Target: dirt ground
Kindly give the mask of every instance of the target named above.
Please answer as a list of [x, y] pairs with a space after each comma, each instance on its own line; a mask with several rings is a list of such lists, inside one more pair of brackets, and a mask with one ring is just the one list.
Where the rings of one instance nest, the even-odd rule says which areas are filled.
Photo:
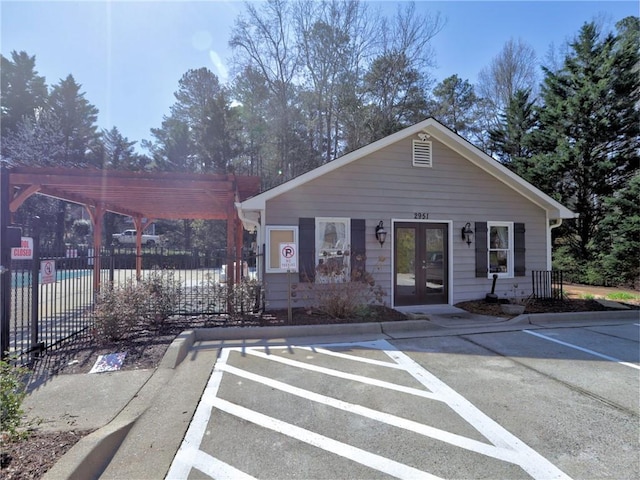
[[[289, 324], [287, 310], [279, 310], [260, 316], [253, 316], [240, 319], [200, 318], [173, 317], [162, 324], [151, 328], [147, 325], [142, 325], [120, 341], [99, 345], [89, 334], [44, 355], [33, 367], [32, 382], [39, 382], [52, 375], [87, 373], [96, 362], [98, 355], [120, 352], [128, 352], [123, 365], [123, 370], [156, 368], [169, 345], [178, 334], [187, 329], [208, 327], [284, 325]], [[38, 479], [67, 451], [88, 432], [82, 431], [45, 433], [35, 429], [26, 440], [8, 442], [3, 439], [0, 457], [0, 476], [3, 480]], [[530, 313], [607, 310], [594, 298], [605, 298], [615, 292], [624, 291], [636, 296], [633, 300], [625, 301], [632, 308], [640, 308], [640, 291], [572, 285], [565, 285], [566, 301], [542, 301], [530, 302], [526, 309]], [[384, 307], [374, 308], [369, 316], [358, 318], [336, 319], [315, 311], [299, 308], [293, 309], [293, 318], [291, 324], [295, 325], [376, 321], [394, 321], [406, 319], [405, 315], [395, 310]], [[504, 316], [498, 304], [489, 304], [483, 300], [461, 303], [456, 306], [474, 313], [497, 316]]]

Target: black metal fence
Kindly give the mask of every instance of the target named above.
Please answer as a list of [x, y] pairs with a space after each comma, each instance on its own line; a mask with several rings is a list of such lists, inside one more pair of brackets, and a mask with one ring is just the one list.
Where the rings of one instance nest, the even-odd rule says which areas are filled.
[[533, 297], [537, 299], [547, 299], [560, 300], [564, 299], [563, 282], [563, 272], [556, 270], [544, 271], [532, 271], [532, 275]]
[[[51, 256], [39, 252], [35, 244], [33, 259], [11, 261], [10, 272], [11, 296], [8, 355], [22, 358], [22, 363], [48, 349], [53, 349], [66, 340], [82, 333], [93, 326], [92, 316], [96, 295], [94, 291], [94, 267], [97, 257], [91, 249], [67, 249], [64, 256]], [[225, 252], [171, 250], [159, 247], [144, 248], [140, 257], [142, 268], [140, 278], [136, 278], [136, 265], [137, 257], [135, 248], [111, 247], [100, 250], [100, 288], [122, 286], [129, 282], [137, 282], [155, 274], [169, 279], [176, 287], [175, 315], [226, 315], [233, 313], [257, 312], [264, 308], [262, 288], [256, 277], [256, 266], [262, 257], [246, 251], [240, 258], [229, 260]], [[227, 264], [234, 265], [234, 287], [228, 286]]]

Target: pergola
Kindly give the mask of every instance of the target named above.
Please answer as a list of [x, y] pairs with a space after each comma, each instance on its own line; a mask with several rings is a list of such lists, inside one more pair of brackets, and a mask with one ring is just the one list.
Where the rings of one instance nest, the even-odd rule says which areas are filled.
[[[138, 235], [136, 245], [137, 254], [136, 271], [139, 279], [141, 268], [141, 237], [143, 230], [155, 220], [162, 219], [175, 220], [190, 219], [227, 220], [227, 250], [229, 259], [235, 251], [242, 251], [242, 226], [233, 203], [246, 199], [259, 193], [260, 177], [225, 174], [155, 173], [91, 169], [68, 168], [13, 167], [9, 169], [9, 211], [14, 214], [30, 195], [39, 194], [82, 205], [86, 208], [92, 222], [94, 251], [98, 252], [101, 244], [103, 216], [107, 211], [132, 217]], [[94, 290], [98, 291], [100, 283], [100, 255], [96, 255], [94, 266]], [[236, 273], [231, 260], [227, 267], [228, 281], [233, 283], [241, 267], [238, 261], [236, 267]]]

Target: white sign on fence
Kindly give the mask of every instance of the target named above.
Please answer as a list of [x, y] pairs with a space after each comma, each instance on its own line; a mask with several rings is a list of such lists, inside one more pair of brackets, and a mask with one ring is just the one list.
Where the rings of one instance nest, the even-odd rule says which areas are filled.
[[13, 247], [11, 250], [11, 260], [33, 260], [33, 237], [21, 237], [21, 243], [20, 247]]
[[297, 249], [295, 243], [280, 243], [280, 269], [287, 270], [293, 272], [297, 272]]
[[41, 283], [46, 284], [55, 283], [56, 279], [56, 275], [55, 260], [45, 260], [41, 262]]

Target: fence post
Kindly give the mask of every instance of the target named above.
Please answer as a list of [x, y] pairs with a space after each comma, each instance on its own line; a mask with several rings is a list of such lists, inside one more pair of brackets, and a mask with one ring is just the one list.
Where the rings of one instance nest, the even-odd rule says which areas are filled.
[[33, 253], [31, 281], [31, 296], [32, 300], [31, 305], [31, 338], [30, 351], [34, 353], [33, 357], [37, 358], [43, 349], [44, 345], [39, 342], [39, 308], [40, 304], [39, 289], [40, 284], [39, 280], [40, 266], [40, 217], [36, 216], [33, 219], [32, 229], [33, 245]]
[[[109, 248], [110, 248], [109, 255], [110, 253], [109, 272], [109, 281], [111, 286], [113, 286], [114, 282], [115, 262], [115, 247], [112, 242]], [[100, 253], [97, 254], [101, 254], [101, 251]]]
[[0, 359], [4, 359], [9, 350], [10, 333], [11, 293], [11, 245], [9, 243], [9, 235], [8, 231], [10, 210], [9, 205], [10, 200], [9, 183], [9, 172], [4, 163], [0, 168]]

